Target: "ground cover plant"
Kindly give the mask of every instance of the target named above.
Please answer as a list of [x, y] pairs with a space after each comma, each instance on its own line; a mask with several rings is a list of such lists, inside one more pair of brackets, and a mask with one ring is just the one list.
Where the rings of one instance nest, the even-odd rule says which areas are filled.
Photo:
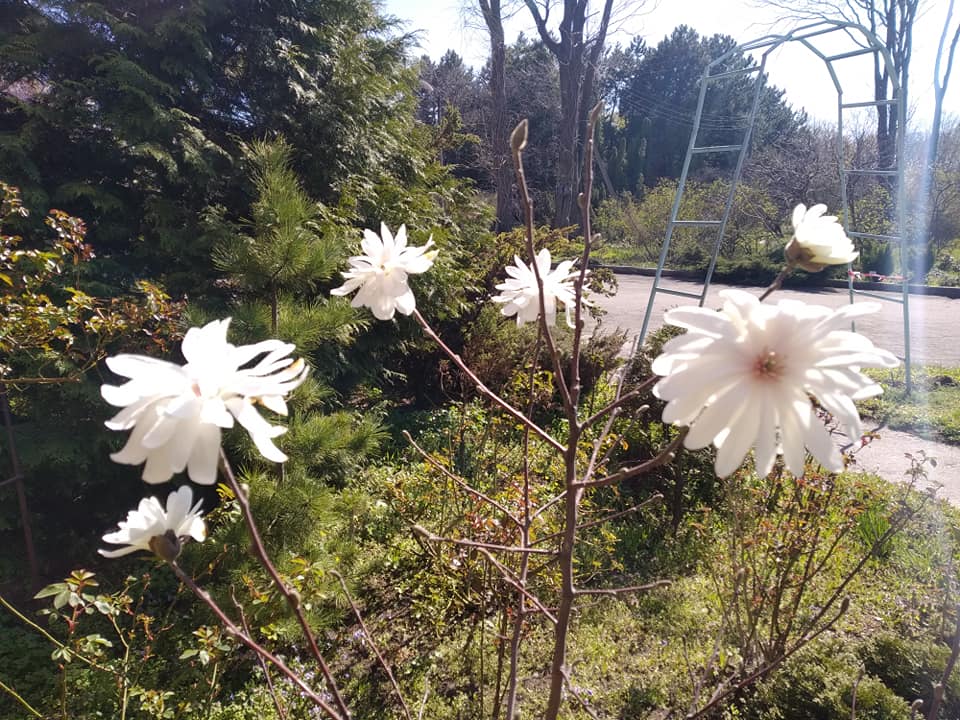
[[960, 444], [960, 369], [936, 366], [925, 366], [916, 368], [916, 385], [910, 395], [905, 392], [904, 371], [900, 369], [872, 373], [876, 380], [883, 384], [885, 390], [883, 396], [867, 401], [864, 405], [864, 413], [878, 423], [897, 430], [904, 430], [952, 444]]

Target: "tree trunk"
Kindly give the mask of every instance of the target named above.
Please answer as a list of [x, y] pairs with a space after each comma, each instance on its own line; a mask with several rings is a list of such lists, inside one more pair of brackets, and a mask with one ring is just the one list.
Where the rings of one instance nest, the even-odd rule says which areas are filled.
[[559, 145], [553, 226], [561, 227], [580, 222], [580, 211], [576, 201], [582, 163], [583, 137], [587, 111], [592, 100], [595, 66], [602, 52], [612, 11], [613, 0], [605, 0], [598, 30], [591, 38], [584, 37], [589, 0], [563, 0], [563, 16], [559, 24], [559, 40], [553, 37], [546, 24], [546, 13], [541, 15], [539, 5], [533, 0], [524, 0], [532, 16], [542, 41], [557, 59], [559, 68], [561, 117], [558, 139]]
[[505, 37], [502, 23], [501, 6], [500, 0], [478, 0], [489, 34], [491, 51], [490, 68], [491, 116], [491, 136], [493, 152], [493, 167], [496, 191], [496, 228], [500, 233], [510, 230], [514, 224], [512, 196], [513, 175], [510, 160], [508, 129], [506, 119], [506, 94], [505, 77], [506, 55]]
[[[932, 223], [936, 205], [931, 200], [933, 190], [936, 167], [938, 161], [944, 97], [950, 80], [957, 45], [960, 40], [960, 23], [956, 28], [945, 57], [943, 57], [954, 7], [954, 0], [950, 1], [936, 56], [934, 75], [934, 109], [927, 151], [923, 167], [920, 190], [921, 198], [920, 220], [921, 224], [919, 239], [926, 243], [928, 239], [929, 229]], [[942, 78], [940, 69], [942, 62], [945, 62]]]

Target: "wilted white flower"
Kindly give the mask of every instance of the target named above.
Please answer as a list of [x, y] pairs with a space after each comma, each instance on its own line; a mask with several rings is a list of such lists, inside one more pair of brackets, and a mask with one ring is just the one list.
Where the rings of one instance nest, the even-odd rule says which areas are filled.
[[[501, 313], [506, 316], [516, 315], [518, 325], [528, 322], [535, 322], [539, 315], [539, 290], [535, 273], [532, 265], [528, 266], [519, 256], [515, 256], [515, 264], [506, 267], [506, 272], [509, 277], [505, 282], [496, 285], [496, 289], [501, 290], [501, 294], [492, 298], [493, 302], [505, 304]], [[572, 313], [575, 303], [573, 280], [578, 273], [572, 271], [573, 261], [560, 262], [551, 272], [551, 255], [549, 249], [544, 248], [537, 255], [535, 260], [543, 285], [546, 320], [548, 325], [555, 325], [556, 305], [558, 301], [564, 306], [567, 324], [573, 328]]]
[[202, 500], [191, 507], [192, 492], [189, 486], [184, 486], [169, 494], [164, 508], [156, 497], [143, 498], [136, 509], [129, 512], [126, 521], [119, 522], [119, 530], [103, 536], [104, 542], [126, 546], [115, 550], [98, 550], [101, 555], [111, 558], [122, 556], [140, 550], [152, 552], [166, 560], [174, 560], [179, 554], [181, 542], [188, 536], [201, 543], [206, 537], [206, 528], [200, 511]]
[[[186, 468], [191, 479], [200, 484], [213, 484], [216, 479], [222, 428], [231, 428], [236, 420], [248, 431], [261, 454], [273, 462], [284, 462], [287, 458], [272, 441], [285, 432], [285, 428], [269, 424], [255, 408], [255, 402], [281, 415], [288, 413], [284, 397], [305, 380], [307, 369], [303, 361], [288, 357], [295, 346], [275, 339], [239, 347], [226, 342], [229, 318], [188, 330], [182, 344], [182, 353], [187, 362], [184, 366], [144, 356], [125, 354], [106, 359], [112, 372], [131, 379], [121, 386], [103, 385], [100, 390], [107, 403], [125, 408], [105, 424], [112, 430], [133, 430], [124, 448], [110, 456], [115, 462], [134, 465], [146, 462], [142, 478], [149, 483], [160, 483]], [[241, 368], [259, 356], [263, 356], [253, 366]]]
[[331, 291], [332, 295], [343, 296], [360, 289], [350, 303], [354, 307], [368, 307], [379, 320], [391, 320], [398, 309], [403, 315], [410, 315], [415, 308], [415, 298], [407, 283], [408, 275], [423, 273], [431, 267], [437, 254], [436, 250], [428, 251], [433, 244], [432, 239], [420, 247], [407, 246], [406, 227], [402, 224], [394, 238], [386, 225], [381, 223], [381, 235], [365, 228], [361, 248], [363, 254], [349, 258], [351, 269], [342, 273], [346, 281], [343, 285]]
[[668, 402], [663, 413], [664, 422], [691, 426], [683, 444], [693, 450], [713, 443], [718, 449], [715, 471], [723, 478], [736, 470], [751, 447], [755, 447], [757, 473], [765, 476], [770, 472], [777, 454], [782, 452], [787, 468], [797, 476], [804, 472], [805, 446], [828, 471], [842, 471], [842, 457], [807, 395], [811, 395], [842, 424], [851, 440], [862, 436], [861, 420], [853, 401], [881, 394], [880, 386], [859, 372], [861, 367], [895, 367], [899, 362], [891, 353], [877, 348], [864, 336], [844, 329], [852, 318], [878, 311], [878, 303], [859, 303], [835, 309], [784, 299], [775, 305], [761, 304], [753, 295], [739, 290], [721, 291], [724, 304], [719, 312], [693, 306], [673, 309], [665, 315], [666, 323], [688, 329], [685, 334], [667, 342], [652, 366], [654, 374], [664, 376], [653, 389], [656, 396]]
[[793, 237], [786, 247], [785, 252], [788, 261], [808, 271], [816, 272], [829, 265], [850, 263], [859, 256], [836, 216], [825, 215], [827, 208], [825, 204], [818, 204], [808, 209], [802, 203], [795, 207], [792, 215]]

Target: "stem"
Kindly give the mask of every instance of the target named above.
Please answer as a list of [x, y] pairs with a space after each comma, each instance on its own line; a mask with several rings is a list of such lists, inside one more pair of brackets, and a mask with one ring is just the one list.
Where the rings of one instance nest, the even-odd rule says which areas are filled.
[[247, 496], [237, 481], [224, 451], [221, 449], [221, 466], [230, 487], [239, 503], [250, 534], [255, 555], [271, 577], [275, 585], [284, 597], [299, 622], [312, 654], [316, 660], [326, 681], [329, 690], [333, 696], [343, 718], [350, 718], [350, 713], [329, 668], [318, 647], [312, 630], [302, 609], [299, 595], [283, 581], [268, 555], [253, 517]]
[[531, 261], [531, 265], [538, 288], [539, 324], [541, 334], [545, 342], [553, 364], [557, 384], [565, 407], [571, 407], [571, 397], [569, 388], [565, 379], [559, 353], [546, 318], [543, 279], [538, 265], [534, 243], [534, 224], [533, 205], [526, 182], [522, 156], [522, 152], [526, 146], [528, 125], [527, 120], [522, 120], [511, 134], [511, 150], [521, 202], [524, 209], [526, 249]]
[[0, 690], [2, 690], [12, 697], [35, 717], [42, 718], [42, 714], [34, 708], [20, 695], [11, 687], [0, 681]]
[[189, 575], [188, 576], [175, 560], [167, 562], [180, 581], [211, 609], [214, 614], [229, 633], [254, 652], [270, 662], [316, 704], [323, 709], [332, 720], [343, 720], [342, 716], [329, 704], [322, 698], [279, 658], [275, 656], [256, 642], [231, 620], [207, 592], [200, 588]]
[[[522, 593], [518, 593], [516, 614], [511, 642], [509, 681], [506, 712], [506, 720], [512, 720], [517, 714], [516, 702], [518, 681], [518, 670], [521, 640], [527, 612], [526, 599]], [[532, 524], [530, 509], [530, 485], [529, 448], [530, 430], [525, 428], [523, 439], [523, 521], [520, 527], [520, 549], [525, 550], [530, 548], [530, 529]], [[535, 400], [534, 382], [543, 334], [541, 326], [534, 349], [528, 380], [529, 390], [527, 412], [528, 416], [532, 414]], [[518, 582], [522, 587], [527, 588], [530, 554], [525, 552], [520, 559]]]
[[[260, 654], [256, 654], [259, 665], [264, 675], [268, 690], [277, 713], [280, 720], [286, 720], [286, 713], [278, 696], [271, 678], [268, 667], [264, 659]], [[239, 614], [244, 631], [248, 636], [253, 637], [243, 608], [243, 607], [237, 600], [231, 586], [231, 599]]]
[[72, 657], [77, 658], [89, 666], [118, 677], [118, 673], [110, 668], [102, 665], [69, 648], [53, 636], [43, 628], [27, 618], [1, 596], [0, 597], [0, 604], [5, 608], [19, 620], [43, 636], [59, 649], [68, 649]]
[[564, 452], [565, 448], [560, 443], [521, 412], [512, 406], [487, 387], [479, 378], [465, 363], [462, 358], [446, 345], [416, 308], [412, 314], [424, 331], [458, 367], [478, 389], [483, 394], [526, 427], [530, 429], [559, 452]]
[[957, 607], [957, 626], [951, 646], [951, 652], [939, 682], [934, 685], [934, 690], [930, 708], [927, 715], [927, 720], [936, 720], [938, 716], [939, 707], [942, 701], [947, 683], [960, 654], [960, 604]]
[[764, 291], [759, 298], [760, 302], [764, 301], [771, 294], [782, 287], [782, 283], [795, 267], [788, 262], [781, 270], [774, 280]]
[[359, 610], [350, 593], [343, 577], [337, 570], [331, 570], [331, 572], [338, 580], [343, 590], [345, 596], [358, 622], [371, 649], [374, 653], [385, 672], [402, 707], [405, 716], [407, 720], [412, 720], [409, 709], [406, 703], [400, 688], [389, 665], [384, 658], [374, 641], [372, 635], [366, 625]]

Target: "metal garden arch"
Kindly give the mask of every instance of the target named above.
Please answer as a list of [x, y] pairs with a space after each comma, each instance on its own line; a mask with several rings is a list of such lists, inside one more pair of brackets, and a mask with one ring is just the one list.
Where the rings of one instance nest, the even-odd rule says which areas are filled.
[[[903, 157], [905, 114], [898, 81], [889, 52], [875, 35], [864, 27], [855, 23], [825, 20], [799, 27], [785, 34], [771, 34], [740, 45], [712, 61], [701, 76], [698, 102], [691, 133], [643, 322], [635, 347], [639, 347], [646, 335], [656, 295], [662, 293], [697, 300], [702, 307], [707, 296], [745, 161], [749, 151], [765, 76], [766, 63], [771, 53], [786, 43], [798, 43], [810, 50], [825, 64], [837, 94], [837, 132], [836, 147], [842, 202], [842, 216], [846, 232], [852, 240], [873, 239], [899, 246], [901, 273], [905, 275], [908, 267], [904, 234], [905, 189], [903, 179]], [[851, 168], [846, 166], [843, 139], [845, 110], [891, 105], [898, 117], [895, 145], [895, 168]], [[728, 145], [697, 145], [708, 87], [716, 81], [755, 74], [752, 102], [741, 142]], [[737, 158], [720, 218], [679, 218], [680, 210], [691, 162], [695, 156], [736, 152]], [[675, 229], [684, 227], [700, 228], [715, 231], [711, 257], [700, 293], [660, 287], [664, 267]], [[848, 192], [848, 179], [855, 175], [893, 178], [896, 190], [895, 229], [889, 236], [863, 232], [851, 227]], [[871, 53], [886, 67], [893, 84], [892, 99], [844, 103], [843, 88], [834, 64], [838, 61]], [[907, 393], [911, 388], [909, 304], [908, 278], [903, 278], [900, 298], [893, 297], [854, 288], [852, 273], [848, 273], [848, 285], [851, 304], [857, 294], [902, 304]], [[856, 49], [834, 55], [827, 55], [811, 43], [811, 38], [840, 32], [855, 40]], [[760, 61], [748, 67], [727, 71], [723, 70], [724, 62], [733, 55], [761, 51]]]

